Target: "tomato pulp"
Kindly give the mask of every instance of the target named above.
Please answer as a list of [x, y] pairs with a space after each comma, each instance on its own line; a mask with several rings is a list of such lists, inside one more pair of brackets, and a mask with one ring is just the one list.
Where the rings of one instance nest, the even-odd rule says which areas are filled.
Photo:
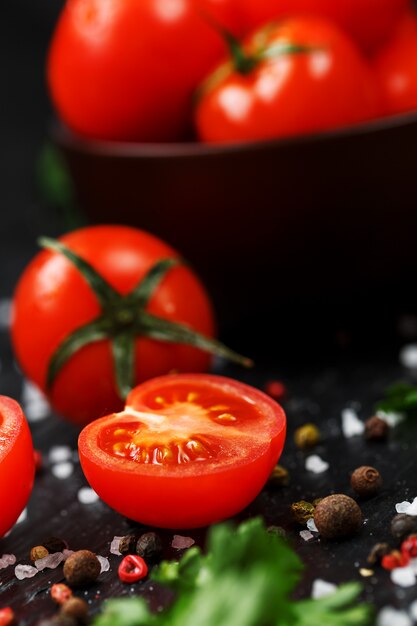
[[8, 397], [0, 396], [0, 492], [2, 500], [0, 510], [0, 538], [4, 535], [13, 525], [26, 505], [32, 490], [35, 470], [34, 454], [30, 432], [24, 415], [18, 403]]
[[236, 514], [248, 505], [261, 490], [281, 454], [285, 440], [286, 420], [283, 408], [259, 390], [233, 380], [216, 376], [200, 374], [182, 374], [165, 376], [148, 381], [134, 389], [130, 394], [124, 411], [99, 419], [85, 427], [79, 438], [79, 449], [81, 464], [86, 477], [92, 487], [106, 503], [120, 513], [134, 520], [154, 526], [172, 528], [189, 528], [205, 526]]

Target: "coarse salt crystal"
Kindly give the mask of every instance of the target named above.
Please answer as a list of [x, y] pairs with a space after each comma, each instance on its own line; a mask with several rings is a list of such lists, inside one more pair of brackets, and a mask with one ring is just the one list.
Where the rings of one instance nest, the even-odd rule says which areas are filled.
[[195, 542], [195, 540], [190, 537], [187, 537], [179, 535], [174, 535], [173, 542], [172, 540], [171, 546], [175, 549], [181, 550], [182, 549], [186, 549], [192, 546]]
[[358, 418], [357, 414], [352, 408], [347, 408], [343, 410], [341, 415], [342, 419], [342, 429], [343, 433], [346, 438], [350, 438], [364, 433], [365, 427], [364, 423]]
[[307, 522], [307, 529], [312, 532], [319, 532], [314, 520], [314, 518], [310, 518]]
[[314, 537], [312, 533], [308, 530], [303, 530], [299, 533], [302, 539], [307, 542], [313, 539], [314, 539]]
[[311, 455], [305, 459], [305, 466], [306, 470], [310, 471], [316, 474], [322, 473], [326, 471], [329, 467], [329, 463], [328, 463], [322, 459], [317, 455]]
[[417, 621], [417, 600], [416, 600], [410, 605], [410, 609], [409, 610], [411, 618], [415, 621]]
[[391, 581], [395, 584], [405, 588], [410, 587], [415, 585], [416, 579], [415, 574], [412, 567], [408, 566], [396, 568], [391, 571]]
[[64, 559], [62, 560], [65, 560], [75, 552], [73, 550], [65, 549], [62, 552]]
[[120, 542], [123, 537], [119, 536], [114, 536], [113, 540], [111, 542], [110, 549], [110, 553], [112, 554], [119, 555], [121, 554], [119, 548]]
[[71, 460], [73, 453], [72, 449], [68, 446], [62, 445], [58, 445], [60, 446], [55, 446], [51, 447], [48, 454], [48, 458], [51, 463], [58, 463]]
[[82, 487], [78, 492], [78, 499], [80, 503], [85, 504], [89, 504], [97, 502], [99, 498], [98, 494], [92, 489], [88, 487]]
[[313, 599], [319, 599], [326, 596], [330, 595], [336, 591], [338, 587], [334, 584], [320, 579], [316, 579], [313, 583], [312, 587], [312, 591], [311, 595]]
[[100, 563], [101, 567], [100, 573], [108, 571], [110, 569], [110, 565], [109, 560], [105, 557], [98, 555], [96, 555], [96, 556]]
[[72, 462], [62, 462], [58, 463], [51, 468], [51, 471], [54, 476], [59, 479], [65, 479], [72, 475], [74, 468]]
[[24, 412], [29, 422], [36, 422], [44, 419], [50, 414], [50, 407], [45, 397], [37, 387], [28, 381], [24, 381], [22, 393], [22, 403], [24, 406]]
[[409, 344], [403, 347], [400, 352], [399, 357], [400, 362], [402, 366], [411, 369], [417, 369], [417, 344], [413, 343], [414, 344]]
[[20, 564], [15, 567], [15, 575], [18, 580], [22, 580], [28, 578], [30, 578], [38, 574], [39, 570], [35, 567], [28, 565], [24, 565]]
[[395, 506], [397, 513], [404, 513], [411, 516], [417, 516], [417, 497], [415, 497], [412, 503], [405, 501], [396, 504]]
[[383, 608], [379, 613], [377, 619], [377, 626], [412, 626], [412, 621], [405, 611], [399, 611], [393, 608], [388, 606]]
[[46, 568], [55, 569], [59, 564], [65, 560], [65, 558], [62, 552], [55, 552], [57, 553], [49, 554], [42, 558], [35, 561], [35, 567], [40, 571]]
[[16, 556], [12, 554], [4, 554], [0, 559], [0, 569], [2, 569], [6, 568], [10, 565], [14, 565], [16, 562]]
[[406, 417], [404, 413], [393, 412], [377, 411], [376, 414], [378, 417], [384, 421], [392, 428], [396, 427], [399, 424], [404, 421]]

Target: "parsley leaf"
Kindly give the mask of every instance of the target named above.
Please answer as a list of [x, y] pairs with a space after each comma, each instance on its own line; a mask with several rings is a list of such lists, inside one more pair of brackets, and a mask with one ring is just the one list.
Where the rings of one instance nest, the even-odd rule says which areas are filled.
[[357, 601], [361, 585], [353, 584], [341, 586], [337, 592], [319, 600], [293, 601], [290, 597], [299, 580], [302, 564], [297, 555], [281, 538], [267, 532], [261, 520], [257, 518], [242, 523], [237, 529], [227, 523], [213, 527], [209, 533], [207, 554], [203, 554], [197, 546], [189, 549], [179, 562], [163, 562], [151, 577], [159, 583], [169, 587], [175, 591], [176, 599], [170, 606], [160, 613], [152, 614], [142, 599], [134, 598], [109, 601], [102, 615], [95, 620], [94, 626], [307, 626], [317, 624], [324, 626], [366, 626], [370, 619], [370, 608], [366, 605], [351, 606]]
[[385, 398], [377, 404], [377, 409], [389, 413], [389, 412], [406, 413], [408, 414], [413, 412], [417, 412], [417, 387], [409, 384], [400, 382], [389, 387], [385, 392]]

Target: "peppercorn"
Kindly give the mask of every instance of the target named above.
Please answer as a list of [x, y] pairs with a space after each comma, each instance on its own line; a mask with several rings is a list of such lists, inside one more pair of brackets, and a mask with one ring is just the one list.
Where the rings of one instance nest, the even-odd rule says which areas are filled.
[[69, 600], [73, 596], [72, 590], [68, 586], [63, 583], [57, 583], [52, 585], [50, 592], [51, 598], [58, 604], [63, 604]]
[[268, 484], [279, 487], [282, 486], [287, 486], [289, 483], [289, 473], [287, 469], [280, 465], [276, 465], [272, 471], [270, 475], [268, 480]]
[[409, 535], [417, 533], [417, 517], [402, 513], [396, 515], [393, 519], [391, 523], [391, 532], [395, 539], [399, 540], [403, 540], [409, 536]]
[[318, 444], [320, 440], [321, 436], [319, 429], [315, 425], [311, 423], [307, 423], [296, 430], [294, 435], [294, 439], [295, 443], [298, 448], [303, 449], [311, 448]]
[[356, 502], [351, 498], [343, 494], [335, 494], [325, 498], [319, 503], [314, 512], [314, 520], [318, 530], [322, 537], [328, 539], [336, 539], [346, 537], [358, 531], [362, 523], [362, 513], [360, 508]]
[[121, 581], [127, 583], [131, 583], [136, 582], [147, 576], [148, 572], [148, 568], [143, 558], [137, 555], [128, 555], [123, 558], [120, 564], [118, 570], [119, 577]]
[[47, 549], [49, 553], [61, 552], [65, 549], [68, 549], [68, 545], [66, 541], [62, 539], [55, 537], [50, 537], [41, 543], [42, 546]]
[[275, 400], [280, 401], [286, 396], [287, 392], [285, 385], [281, 381], [277, 380], [272, 380], [267, 382], [264, 388], [266, 393]]
[[382, 479], [378, 470], [369, 466], [361, 466], [354, 471], [351, 477], [351, 485], [354, 491], [361, 497], [367, 498], [376, 494], [382, 488]]
[[65, 577], [69, 584], [76, 586], [88, 585], [96, 580], [101, 570], [101, 565], [95, 554], [88, 550], [79, 550], [70, 555], [64, 564], [63, 571]]
[[396, 569], [400, 567], [404, 567], [409, 564], [410, 560], [410, 555], [406, 554], [403, 554], [397, 550], [395, 550], [382, 557], [381, 563], [383, 568], [387, 570], [391, 570]]
[[408, 537], [402, 543], [401, 548], [401, 552], [408, 555], [412, 558], [416, 558], [417, 556], [417, 535], [411, 535]]
[[308, 520], [314, 516], [314, 507], [311, 503], [304, 501], [300, 501], [292, 504], [291, 507], [291, 512], [293, 516], [297, 523], [304, 525]]
[[88, 604], [82, 599], [77, 597], [73, 597], [64, 604], [61, 609], [60, 614], [74, 618], [78, 623], [83, 624], [87, 623], [89, 609]]
[[7, 626], [12, 625], [15, 621], [15, 615], [13, 610], [9, 607], [4, 607], [6, 608], [0, 609], [0, 626]]
[[30, 558], [31, 562], [34, 562], [45, 557], [49, 555], [49, 551], [43, 546], [36, 546], [31, 549], [30, 554]]
[[159, 536], [154, 532], [148, 532], [141, 535], [137, 542], [136, 547], [136, 554], [146, 560], [153, 561], [158, 559], [161, 557], [163, 549], [162, 542]]
[[365, 438], [368, 440], [378, 441], [382, 441], [387, 439], [390, 428], [386, 421], [377, 416], [373, 416], [365, 422]]
[[131, 554], [135, 554], [136, 550], [136, 547], [139, 537], [137, 534], [130, 534], [121, 538], [119, 545], [119, 552], [123, 555]]
[[372, 565], [374, 565], [381, 561], [382, 558], [390, 552], [390, 547], [388, 543], [376, 543], [371, 550], [367, 558], [367, 562]]

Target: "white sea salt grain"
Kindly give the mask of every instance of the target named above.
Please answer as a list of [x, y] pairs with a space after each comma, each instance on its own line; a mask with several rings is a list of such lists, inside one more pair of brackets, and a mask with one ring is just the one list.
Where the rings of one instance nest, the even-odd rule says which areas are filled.
[[96, 555], [96, 556], [100, 563], [101, 567], [100, 573], [108, 571], [110, 569], [110, 565], [109, 560], [105, 557], [98, 555]]
[[404, 413], [393, 412], [377, 411], [376, 414], [379, 418], [383, 420], [392, 428], [396, 427], [399, 424], [404, 421], [406, 417]]
[[10, 565], [14, 565], [16, 562], [16, 556], [12, 554], [4, 554], [0, 559], [0, 569], [2, 569], [6, 568]]
[[92, 489], [88, 487], [82, 487], [78, 492], [78, 499], [80, 503], [85, 504], [91, 504], [96, 502], [100, 499], [99, 498], [98, 494]]
[[402, 366], [411, 369], [417, 369], [417, 344], [413, 343], [414, 344], [409, 344], [403, 347], [400, 352], [399, 357], [400, 362]]
[[55, 569], [59, 564], [65, 560], [65, 558], [62, 552], [56, 552], [48, 555], [42, 558], [35, 561], [35, 567], [40, 571], [46, 568]]
[[72, 475], [74, 468], [72, 462], [62, 462], [52, 466], [51, 471], [54, 476], [59, 479], [65, 479]]
[[186, 549], [192, 546], [195, 542], [195, 540], [190, 537], [187, 537], [179, 535], [174, 535], [173, 542], [172, 540], [171, 546], [175, 549], [181, 550], [182, 549]]
[[352, 408], [347, 408], [343, 410], [341, 415], [342, 419], [342, 429], [343, 433], [346, 438], [350, 438], [364, 433], [365, 427], [364, 423], [358, 418], [357, 414]]
[[36, 575], [39, 571], [37, 568], [29, 565], [24, 565], [20, 564], [15, 567], [15, 575], [18, 580], [22, 580], [27, 578], [31, 578]]
[[393, 608], [388, 606], [383, 608], [378, 615], [377, 620], [377, 626], [412, 626], [412, 621], [405, 611], [399, 611]]
[[319, 599], [326, 596], [330, 595], [336, 591], [338, 587], [334, 584], [320, 579], [316, 579], [313, 583], [311, 597], [314, 599]]
[[11, 299], [4, 298], [0, 300], [0, 330], [5, 330], [10, 327], [11, 317]]
[[326, 471], [329, 467], [329, 463], [328, 463], [322, 459], [317, 455], [311, 455], [305, 459], [305, 467], [307, 471], [310, 471], [316, 474], [322, 473]]
[[312, 533], [308, 530], [301, 530], [299, 534], [302, 539], [307, 542], [313, 539], [314, 539], [314, 537]]
[[314, 518], [310, 518], [307, 522], [307, 529], [312, 532], [319, 532], [314, 520]]
[[69, 446], [61, 445], [51, 447], [48, 454], [48, 458], [50, 463], [59, 463], [72, 460], [73, 452]]
[[65, 560], [75, 552], [73, 550], [65, 549], [62, 552], [64, 559], [62, 560]]
[[45, 397], [35, 385], [26, 380], [25, 380], [23, 385], [22, 394], [22, 402], [25, 414], [29, 422], [36, 422], [45, 419], [50, 413], [50, 407]]
[[405, 501], [398, 503], [395, 506], [397, 514], [398, 513], [405, 513], [408, 515], [413, 516], [417, 516], [417, 496], [413, 501], [412, 503]]
[[416, 581], [415, 574], [412, 567], [408, 566], [396, 568], [391, 571], [391, 581], [395, 584], [405, 588], [407, 588], [415, 585]]
[[112, 554], [119, 555], [121, 554], [119, 550], [120, 540], [121, 542], [122, 537], [120, 536], [114, 536], [110, 546], [110, 553]]
[[417, 621], [417, 600], [415, 600], [410, 606], [409, 611], [411, 618], [415, 621]]

